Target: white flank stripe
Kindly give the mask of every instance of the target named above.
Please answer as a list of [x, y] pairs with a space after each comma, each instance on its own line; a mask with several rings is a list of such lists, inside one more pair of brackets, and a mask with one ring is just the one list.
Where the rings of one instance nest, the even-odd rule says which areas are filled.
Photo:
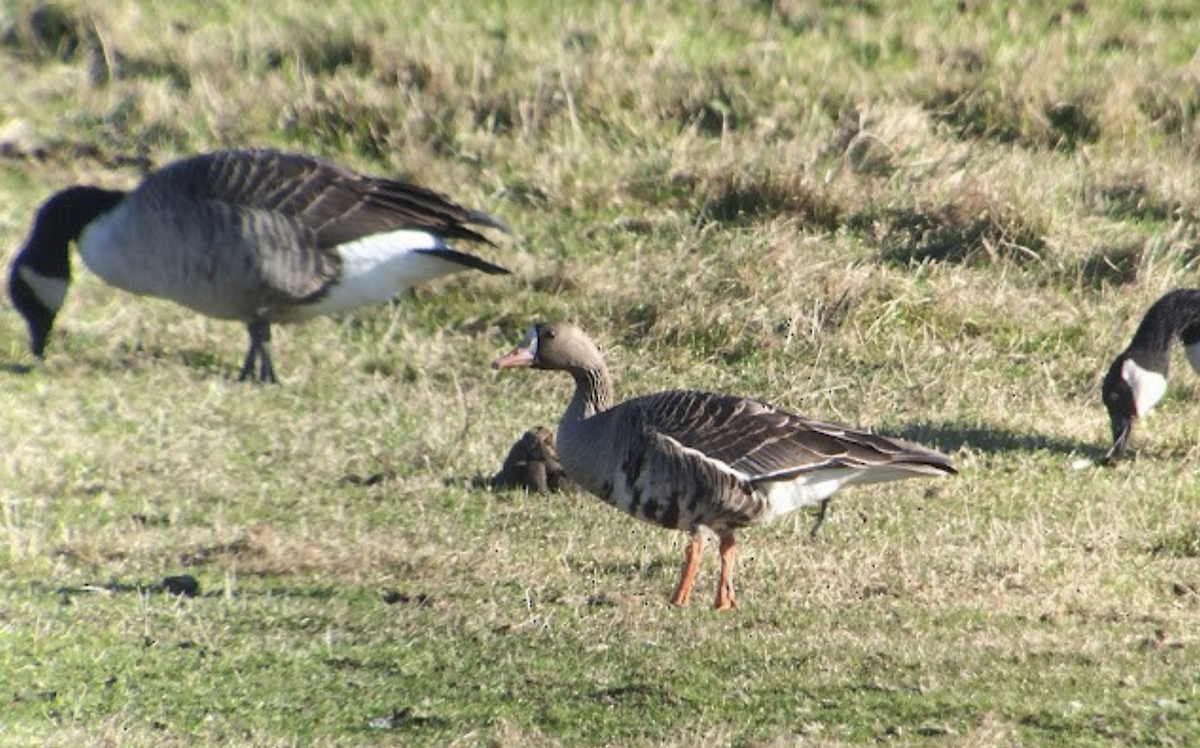
[[22, 265], [18, 271], [21, 278], [33, 291], [36, 296], [46, 308], [56, 313], [62, 308], [68, 289], [68, 282], [63, 279], [41, 275], [27, 266]]
[[665, 440], [676, 446], [681, 452], [695, 457], [708, 463], [722, 472], [727, 474], [742, 482], [746, 482], [750, 480], [750, 476], [734, 469], [726, 463], [720, 460], [715, 459], [700, 451], [685, 445], [673, 438], [660, 432], [658, 435]]

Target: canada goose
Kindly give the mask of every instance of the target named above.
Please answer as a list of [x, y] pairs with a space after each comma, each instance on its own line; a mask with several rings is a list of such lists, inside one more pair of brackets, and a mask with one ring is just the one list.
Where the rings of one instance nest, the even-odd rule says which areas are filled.
[[33, 353], [41, 358], [70, 281], [69, 243], [75, 239], [85, 265], [108, 284], [135, 294], [168, 299], [210, 317], [246, 322], [251, 342], [238, 379], [252, 378], [257, 361], [259, 381], [276, 382], [268, 346], [272, 322], [291, 322], [387, 301], [407, 286], [470, 268], [493, 274], [508, 273], [503, 268], [449, 247], [445, 240], [456, 239], [491, 243], [468, 225], [508, 230], [502, 222], [419, 186], [368, 176], [306, 156], [264, 149], [218, 151], [178, 161], [152, 172], [130, 193], [87, 186], [70, 187], [52, 196], [39, 208], [28, 239], [11, 266], [9, 289], [13, 304], [27, 320]]
[[1183, 344], [1187, 358], [1193, 369], [1200, 373], [1200, 289], [1177, 289], [1164, 295], [1149, 308], [1128, 346], [1112, 363], [1102, 384], [1102, 398], [1109, 414], [1114, 443], [1106, 458], [1110, 462], [1122, 458], [1128, 446], [1135, 421], [1149, 412], [1166, 393], [1170, 361], [1170, 348], [1172, 340], [1177, 337]]
[[707, 527], [719, 537], [721, 565], [715, 608], [735, 608], [732, 579], [736, 529], [779, 518], [798, 508], [825, 502], [843, 485], [957, 473], [948, 456], [917, 445], [806, 418], [754, 399], [696, 391], [667, 391], [635, 398], [615, 405], [611, 380], [598, 348], [579, 328], [568, 324], [535, 324], [521, 344], [492, 363], [494, 368], [526, 367], [568, 371], [576, 381], [575, 393], [562, 418], [558, 433], [559, 457], [568, 477], [608, 503], [646, 521], [692, 533], [682, 573], [671, 602], [683, 606], [689, 601], [703, 545], [702, 528]]

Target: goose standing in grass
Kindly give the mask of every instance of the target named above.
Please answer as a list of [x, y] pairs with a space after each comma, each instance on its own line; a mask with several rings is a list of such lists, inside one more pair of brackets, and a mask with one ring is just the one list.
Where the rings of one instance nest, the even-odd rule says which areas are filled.
[[70, 281], [69, 242], [76, 241], [85, 266], [109, 284], [135, 294], [168, 299], [210, 317], [245, 322], [250, 342], [239, 379], [257, 378], [265, 383], [277, 381], [268, 348], [271, 323], [296, 321], [387, 301], [414, 284], [468, 269], [503, 275], [506, 269], [449, 247], [447, 239], [492, 243], [470, 225], [508, 231], [503, 222], [426, 189], [397, 181], [370, 177], [310, 157], [262, 148], [215, 152], [181, 160], [153, 172], [131, 193], [79, 185], [54, 194], [38, 211], [29, 237], [11, 267], [9, 286], [12, 302], [28, 323], [33, 354], [41, 358]]
[[826, 502], [842, 485], [956, 474], [949, 457], [917, 445], [806, 418], [753, 399], [696, 391], [668, 391], [640, 397], [615, 405], [611, 382], [599, 349], [579, 328], [568, 324], [536, 324], [521, 344], [493, 363], [494, 368], [528, 367], [569, 372], [577, 383], [574, 395], [562, 418], [558, 433], [559, 458], [569, 477], [606, 502], [648, 522], [692, 533], [680, 581], [671, 600], [676, 605], [688, 604], [703, 545], [703, 527], [713, 531], [719, 539], [721, 564], [715, 608], [735, 608], [732, 580], [736, 530], [779, 518], [798, 508]]
[[1193, 369], [1200, 374], [1200, 289], [1177, 289], [1164, 295], [1149, 308], [1129, 345], [1112, 363], [1102, 385], [1102, 398], [1109, 414], [1114, 443], [1106, 458], [1110, 462], [1120, 459], [1127, 449], [1135, 422], [1150, 411], [1166, 393], [1173, 338], [1178, 338], [1184, 347], [1187, 358]]

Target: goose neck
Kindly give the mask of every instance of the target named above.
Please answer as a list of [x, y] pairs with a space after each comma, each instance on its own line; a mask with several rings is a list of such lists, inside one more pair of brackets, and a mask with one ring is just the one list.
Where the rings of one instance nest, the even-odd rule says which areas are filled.
[[577, 383], [574, 396], [566, 414], [566, 419], [580, 421], [591, 417], [612, 407], [614, 397], [611, 381], [606, 368], [602, 365], [592, 367], [571, 369], [571, 373]]
[[1193, 289], [1179, 289], [1164, 296], [1150, 308], [1139, 326], [1129, 347], [1130, 355], [1142, 366], [1165, 374], [1169, 366], [1171, 342], [1178, 336], [1186, 346], [1195, 342], [1196, 329], [1200, 322], [1200, 291]]
[[126, 193], [87, 186], [78, 186], [61, 191], [49, 199], [38, 211], [29, 239], [17, 259], [17, 263], [47, 277], [70, 279], [68, 249], [70, 242], [79, 238], [85, 228], [97, 218], [115, 208]]

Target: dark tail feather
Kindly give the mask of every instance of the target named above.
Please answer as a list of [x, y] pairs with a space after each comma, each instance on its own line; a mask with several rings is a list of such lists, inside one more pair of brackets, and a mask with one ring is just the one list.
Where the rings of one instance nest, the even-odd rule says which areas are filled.
[[907, 442], [903, 444], [908, 448], [909, 452], [897, 454], [892, 464], [922, 466], [939, 470], [949, 475], [957, 475], [958, 471], [949, 456], [935, 450]]
[[492, 228], [511, 235], [512, 231], [508, 224], [501, 220], [480, 211], [470, 210], [468, 214], [465, 222], [471, 224]]
[[891, 464], [899, 466], [907, 465], [915, 467], [919, 469], [924, 468], [929, 468], [939, 471], [948, 475], [957, 475], [959, 470], [951, 463], [948, 457], [938, 455], [939, 459], [936, 458], [932, 459], [922, 456], [912, 459], [898, 459]]
[[443, 260], [456, 263], [465, 267], [496, 275], [504, 275], [511, 274], [509, 270], [470, 254], [447, 248], [440, 248], [436, 249], [421, 249], [416, 251]]

